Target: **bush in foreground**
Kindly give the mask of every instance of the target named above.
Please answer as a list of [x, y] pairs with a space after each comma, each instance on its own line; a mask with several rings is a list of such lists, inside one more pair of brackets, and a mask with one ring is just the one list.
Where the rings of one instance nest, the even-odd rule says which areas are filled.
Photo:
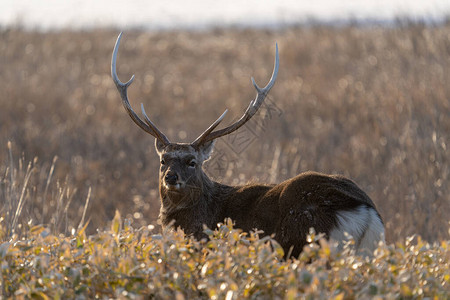
[[216, 230], [206, 230], [211, 240], [207, 242], [199, 242], [187, 237], [180, 231], [168, 231], [155, 235], [152, 226], [136, 229], [121, 220], [118, 211], [109, 229], [87, 237], [83, 227], [69, 236], [51, 234], [50, 230], [40, 225], [29, 228], [25, 239], [14, 236], [7, 241], [5, 233], [0, 226], [1, 293], [6, 297], [35, 298], [128, 298], [187, 299], [200, 298], [223, 299], [260, 298], [267, 299], [294, 299], [305, 297], [326, 299], [361, 298], [425, 298], [448, 299], [450, 295], [450, 241], [443, 241], [432, 245], [422, 241], [420, 237], [407, 239], [405, 243], [379, 247], [372, 258], [354, 256], [349, 246], [338, 252], [334, 246], [312, 233], [309, 238], [315, 242], [306, 247], [298, 259], [283, 261], [283, 249], [269, 237], [260, 238], [257, 233], [246, 234], [235, 228], [231, 222], [219, 224]]

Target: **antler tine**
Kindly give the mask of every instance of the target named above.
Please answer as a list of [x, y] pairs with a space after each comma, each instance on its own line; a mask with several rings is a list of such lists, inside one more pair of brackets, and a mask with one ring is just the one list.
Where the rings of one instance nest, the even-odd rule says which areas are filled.
[[153, 124], [145, 113], [142, 104], [142, 109], [144, 116], [146, 122], [142, 121], [134, 111], [131, 106], [129, 102], [127, 94], [127, 90], [128, 86], [130, 86], [134, 79], [134, 74], [127, 83], [122, 83], [119, 79], [117, 75], [116, 68], [116, 63], [118, 50], [120, 42], [122, 35], [122, 31], [118, 37], [113, 51], [111, 65], [111, 75], [116, 86], [121, 96], [123, 105], [125, 109], [131, 118], [139, 127], [159, 140], [165, 145], [171, 144], [166, 136]]
[[212, 124], [195, 140], [191, 143], [191, 145], [196, 146], [200, 145], [202, 143], [206, 141], [202, 141], [203, 138], [207, 136], [218, 126], [225, 116], [228, 111], [228, 109], [226, 109], [222, 115]]
[[269, 82], [264, 88], [260, 88], [256, 83], [253, 77], [251, 79], [254, 86], [257, 91], [257, 95], [255, 99], [251, 101], [248, 107], [240, 119], [227, 127], [213, 132], [214, 128], [218, 125], [223, 118], [226, 112], [220, 117], [191, 144], [197, 146], [220, 137], [231, 133], [237, 130], [249, 120], [253, 117], [253, 116], [258, 110], [262, 104], [270, 90], [275, 83], [278, 74], [279, 64], [278, 46], [276, 43], [276, 51], [274, 69], [271, 78]]

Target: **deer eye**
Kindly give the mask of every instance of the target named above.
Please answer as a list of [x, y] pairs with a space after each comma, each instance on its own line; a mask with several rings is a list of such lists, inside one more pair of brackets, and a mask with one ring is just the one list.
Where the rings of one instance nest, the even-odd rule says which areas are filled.
[[163, 159], [161, 159], [160, 163], [161, 165], [165, 165], [165, 160]]
[[191, 167], [195, 167], [197, 164], [195, 160], [191, 160], [188, 162], [188, 166]]

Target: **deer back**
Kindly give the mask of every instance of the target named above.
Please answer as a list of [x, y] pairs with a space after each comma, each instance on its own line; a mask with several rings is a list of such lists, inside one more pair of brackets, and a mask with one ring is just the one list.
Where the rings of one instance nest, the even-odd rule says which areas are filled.
[[[246, 231], [257, 229], [264, 231], [265, 235], [275, 234], [275, 239], [287, 250], [294, 246], [293, 254], [298, 254], [306, 243], [306, 239], [310, 228], [314, 228], [316, 232], [325, 233], [328, 238], [341, 224], [341, 215], [348, 212], [358, 217], [359, 210], [364, 209], [364, 213], [373, 211], [376, 217], [381, 219], [372, 200], [352, 181], [341, 176], [333, 176], [312, 172], [306, 172], [276, 185], [248, 185], [237, 188], [228, 195], [224, 208], [224, 216], [230, 217], [236, 222], [236, 226]], [[368, 227], [368, 223], [361, 227]]]

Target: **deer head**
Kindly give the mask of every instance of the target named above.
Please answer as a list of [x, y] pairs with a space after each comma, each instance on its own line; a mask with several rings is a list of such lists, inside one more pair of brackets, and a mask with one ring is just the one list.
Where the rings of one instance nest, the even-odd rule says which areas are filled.
[[255, 82], [254, 78], [250, 78], [257, 92], [256, 98], [252, 100], [240, 119], [226, 127], [219, 130], [215, 130], [224, 118], [227, 112], [227, 110], [201, 134], [191, 143], [171, 143], [167, 137], [159, 130], [146, 114], [143, 104], [141, 106], [143, 121], [132, 109], [127, 96], [127, 89], [134, 80], [134, 74], [128, 82], [122, 83], [118, 78], [116, 71], [116, 63], [117, 55], [122, 33], [120, 33], [116, 42], [112, 57], [111, 70], [112, 77], [121, 96], [123, 105], [133, 121], [142, 129], [156, 138], [155, 145], [156, 150], [160, 158], [160, 190], [161, 196], [166, 195], [172, 204], [179, 205], [189, 205], [193, 195], [204, 190], [210, 182], [207, 178], [202, 169], [203, 163], [210, 158], [214, 145], [214, 140], [222, 136], [227, 135], [237, 130], [253, 117], [261, 106], [265, 98], [275, 82], [277, 76], [279, 64], [278, 48], [276, 44], [275, 64], [272, 76], [269, 82], [264, 88], [260, 88]]

